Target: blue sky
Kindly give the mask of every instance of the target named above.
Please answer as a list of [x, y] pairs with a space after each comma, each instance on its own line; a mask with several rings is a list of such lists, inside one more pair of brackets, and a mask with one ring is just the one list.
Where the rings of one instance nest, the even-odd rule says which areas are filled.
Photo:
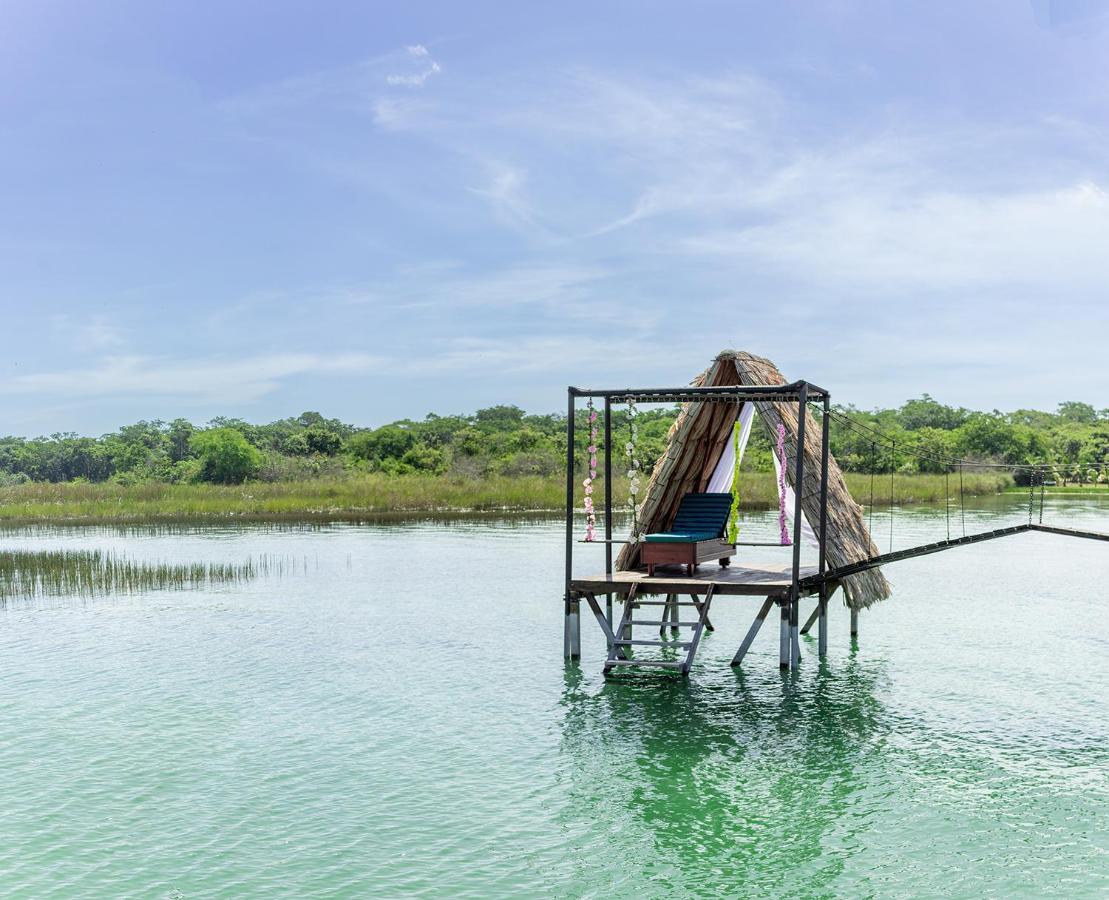
[[1098, 0], [997, 0], [993, 2], [377, 3], [72, 3], [8, 0], [0, 8], [0, 295], [4, 340], [0, 372], [0, 433], [103, 432], [135, 419], [234, 415], [261, 421], [314, 409], [361, 425], [509, 402], [538, 412], [562, 408], [566, 384], [608, 386], [685, 383], [722, 347], [747, 348], [863, 407], [893, 404], [926, 391], [946, 402], [982, 408], [1050, 407], [1067, 398], [1109, 407], [1109, 114], [1109, 22]]

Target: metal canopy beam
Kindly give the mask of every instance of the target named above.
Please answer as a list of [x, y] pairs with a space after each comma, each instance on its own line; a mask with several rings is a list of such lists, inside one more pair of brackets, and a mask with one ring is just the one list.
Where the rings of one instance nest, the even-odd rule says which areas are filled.
[[644, 402], [684, 402], [721, 400], [730, 401], [747, 399], [754, 400], [799, 400], [802, 388], [806, 388], [809, 400], [822, 399], [828, 395], [825, 390], [803, 380], [784, 385], [757, 385], [753, 386], [733, 385], [702, 387], [593, 389], [570, 386], [568, 390], [572, 397], [586, 397], [603, 398], [616, 402], [625, 402], [629, 397]]

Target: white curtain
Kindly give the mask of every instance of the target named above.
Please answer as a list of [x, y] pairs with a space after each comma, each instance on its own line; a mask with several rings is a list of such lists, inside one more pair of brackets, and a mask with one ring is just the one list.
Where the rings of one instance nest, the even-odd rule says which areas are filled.
[[[728, 440], [725, 444], [719, 460], [706, 488], [707, 492], [726, 492], [731, 490], [734, 476], [736, 447], [733, 440]], [[739, 443], [739, 458], [741, 463], [749, 439], [756, 409], [753, 403], [747, 402], [742, 405], [739, 417], [740, 430]], [[785, 503], [788, 521], [792, 523], [795, 498], [793, 489], [787, 482]], [[802, 521], [802, 534], [805, 540], [813, 546], [820, 545], [815, 534], [804, 515]], [[775, 467], [775, 483], [780, 484], [780, 464], [776, 453], [771, 452]]]
[[[730, 490], [733, 482], [736, 447], [734, 441], [729, 439], [725, 444], [719, 461], [710, 479], [706, 491], [711, 492], [726, 492]], [[739, 414], [740, 433], [739, 442], [739, 457], [741, 462], [751, 431], [755, 410], [754, 403], [744, 403]]]

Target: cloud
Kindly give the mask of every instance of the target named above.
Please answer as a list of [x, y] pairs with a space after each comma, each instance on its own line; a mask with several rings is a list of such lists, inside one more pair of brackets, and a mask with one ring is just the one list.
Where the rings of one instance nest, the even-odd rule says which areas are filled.
[[759, 264], [795, 274], [811, 283], [835, 285], [837, 290], [894, 291], [970, 291], [1003, 286], [1067, 294], [1096, 290], [1109, 280], [1109, 257], [1105, 252], [1104, 235], [1109, 234], [1109, 198], [1098, 184], [1086, 182], [1055, 190], [985, 194], [922, 191], [910, 196], [844, 191], [841, 196], [814, 202], [807, 215], [775, 215], [771, 221], [742, 228], [703, 232], [683, 239], [679, 247], [687, 252], [731, 260], [738, 264]]
[[525, 195], [526, 173], [520, 168], [506, 164], [493, 162], [489, 165], [490, 172], [486, 185], [482, 187], [469, 188], [475, 195], [485, 198], [499, 220], [517, 226], [538, 227], [530, 205]]
[[83, 329], [84, 342], [89, 347], [99, 350], [118, 347], [124, 344], [123, 332], [120, 328], [100, 318], [96, 318]]
[[438, 62], [431, 58], [427, 49], [422, 45], [416, 44], [405, 48], [410, 65], [418, 67], [418, 71], [399, 74], [390, 74], [386, 76], [386, 83], [396, 86], [422, 87], [429, 78], [440, 73], [441, 68]]
[[412, 374], [451, 373], [476, 377], [500, 377], [558, 373], [563, 380], [581, 377], [581, 360], [606, 360], [614, 357], [628, 362], [621, 371], [629, 376], [647, 371], [657, 364], [644, 356], [642, 344], [631, 330], [629, 333], [611, 336], [532, 336], [509, 341], [484, 338], [457, 338], [441, 342]]
[[378, 371], [382, 362], [380, 358], [363, 354], [284, 353], [263, 355], [239, 359], [172, 359], [144, 356], [108, 356], [89, 368], [27, 374], [0, 381], [0, 394], [50, 396], [62, 399], [143, 396], [175, 397], [196, 401], [250, 402], [276, 390], [282, 381], [294, 376], [367, 374]]
[[[1070, 351], [1037, 345], [1031, 326], [1047, 304], [1073, 322], [1105, 322], [1102, 288], [1109, 276], [1101, 235], [1109, 234], [1109, 176], [1104, 129], [1072, 107], [1040, 120], [1033, 113], [966, 116], [894, 96], [887, 104], [860, 95], [856, 107], [825, 107], [829, 92], [806, 81], [724, 69], [693, 76], [643, 67], [630, 71], [544, 68], [479, 76], [461, 71], [435, 91], [389, 90], [387, 73], [402, 75], [395, 56], [377, 66], [333, 73], [321, 102], [297, 99], [293, 116], [318, 126], [297, 131], [312, 166], [391, 200], [404, 224], [419, 218], [428, 228], [398, 230], [395, 274], [350, 287], [347, 303], [399, 312], [387, 326], [404, 337], [406, 312], [427, 316], [427, 341], [467, 340], [473, 343], [443, 343], [442, 365], [493, 364], [515, 367], [583, 345], [572, 337], [589, 324], [614, 330], [634, 321], [638, 344], [672, 352], [676, 310], [695, 309], [702, 326], [683, 352], [698, 366], [707, 346], [729, 341], [787, 360], [816, 358], [842, 330], [877, 348], [860, 354], [858, 341], [839, 355], [908, 366], [938, 357], [939, 349], [919, 343], [919, 333], [963, 326], [942, 358], [946, 367], [987, 355], [994, 375], [1032, 352], [1053, 365]], [[406, 275], [398, 264], [447, 255], [458, 264]], [[425, 48], [405, 51], [405, 62], [416, 74], [427, 71], [430, 57]], [[349, 109], [360, 109], [358, 140], [331, 141], [352, 119]], [[594, 347], [616, 371], [632, 364]], [[838, 90], [864, 77], [839, 72]], [[781, 347], [783, 322], [799, 328]], [[1071, 338], [1087, 348], [1086, 333]], [[969, 306], [984, 310], [967, 320]]]
[[[521, 319], [536, 328], [540, 322], [548, 322], [555, 328], [613, 325], [626, 318], [626, 307], [604, 287], [616, 273], [601, 265], [535, 261], [479, 272], [469, 270], [457, 264], [429, 265], [401, 271], [395, 280], [368, 285], [357, 291], [347, 290], [339, 295], [344, 303], [402, 310], [407, 314], [433, 313], [440, 324], [459, 322], [471, 330], [481, 324], [490, 329], [514, 328]], [[635, 320], [637, 326], [654, 321], [653, 315], [645, 309]], [[488, 310], [488, 314], [475, 319], [475, 311]]]
[[123, 329], [99, 315], [84, 321], [79, 320], [68, 314], [58, 313], [50, 316], [49, 321], [53, 330], [61, 335], [78, 351], [97, 350], [101, 351], [121, 347], [125, 342]]

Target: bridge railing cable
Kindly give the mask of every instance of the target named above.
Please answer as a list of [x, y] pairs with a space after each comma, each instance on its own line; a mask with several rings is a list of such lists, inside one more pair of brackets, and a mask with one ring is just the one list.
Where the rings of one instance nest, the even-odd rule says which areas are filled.
[[[1046, 462], [1022, 463], [996, 462], [953, 456], [900, 443], [892, 436], [869, 424], [832, 408], [829, 413], [833, 420], [865, 441], [870, 478], [867, 527], [873, 537], [875, 503], [875, 481], [880, 460], [879, 447], [888, 452], [890, 479], [889, 508], [889, 552], [893, 554], [895, 510], [897, 503], [895, 475], [898, 467], [898, 453], [941, 470], [944, 477], [944, 499], [946, 540], [951, 541], [951, 517], [952, 513], [950, 475], [957, 469], [959, 497], [959, 526], [963, 538], [967, 538], [965, 469], [1006, 471], [1021, 476], [1019, 481], [1027, 481], [1029, 490], [1028, 525], [1032, 525], [1034, 520], [1043, 525], [1046, 488], [1049, 474], [1058, 470], [1097, 473], [1096, 481], [1109, 469], [1109, 462], [1078, 466]], [[1035, 496], [1037, 487], [1039, 491], [1038, 517]]]

